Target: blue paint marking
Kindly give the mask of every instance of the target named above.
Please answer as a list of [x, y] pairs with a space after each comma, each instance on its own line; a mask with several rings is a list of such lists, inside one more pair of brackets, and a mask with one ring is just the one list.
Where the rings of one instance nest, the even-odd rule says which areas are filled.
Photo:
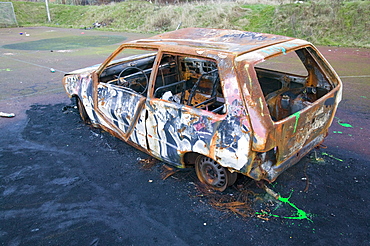
[[265, 49], [261, 51], [270, 55], [276, 53], [282, 52], [285, 56], [286, 54], [286, 50], [287, 52], [286, 48], [295, 47], [299, 45], [296, 44], [284, 44], [284, 47], [280, 46], [281, 47], [271, 47], [265, 48]]
[[283, 46], [281, 49], [284, 55], [286, 55], [286, 50]]

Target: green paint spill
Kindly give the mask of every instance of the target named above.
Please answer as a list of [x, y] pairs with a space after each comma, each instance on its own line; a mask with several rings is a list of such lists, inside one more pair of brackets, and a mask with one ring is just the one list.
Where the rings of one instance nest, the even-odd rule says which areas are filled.
[[293, 115], [296, 119], [294, 127], [294, 132], [293, 133], [297, 132], [296, 131], [297, 125], [298, 125], [298, 121], [300, 117], [300, 111], [299, 111], [295, 113], [290, 117], [293, 117]]
[[350, 128], [354, 127], [348, 123], [342, 123], [340, 119], [336, 117], [335, 117], [337, 120], [338, 124], [344, 127]]
[[322, 155], [327, 156], [339, 161], [343, 162], [343, 160], [335, 157], [333, 155], [325, 153], [324, 151], [322, 154]]
[[368, 98], [365, 96], [359, 96], [362, 98]]
[[273, 217], [281, 218], [286, 219], [298, 220], [302, 220], [306, 219], [311, 222], [314, 222], [309, 218], [310, 214], [308, 213], [307, 213], [301, 209], [300, 209], [294, 204], [290, 201], [289, 200], [294, 190], [293, 189], [288, 198], [281, 197], [279, 194], [278, 200], [284, 203], [289, 205], [296, 210], [294, 214], [291, 216], [286, 216], [278, 215], [266, 212], [267, 211], [257, 212], [255, 213], [258, 215], [267, 215]]
[[13, 71], [11, 69], [7, 68], [5, 69], [0, 69], [0, 71]]
[[333, 133], [343, 134], [342, 133], [344, 132], [338, 131], [333, 131]]
[[339, 124], [344, 127], [352, 128], [352, 125], [351, 125], [347, 123], [342, 123], [338, 121], [338, 125]]
[[288, 198], [279, 197], [279, 200], [283, 202], [288, 204], [295, 209], [296, 209], [296, 216], [292, 217], [288, 217], [284, 216], [283, 218], [290, 219], [300, 219], [298, 220], [306, 219], [312, 222], [313, 222], [308, 216], [308, 214], [304, 211], [298, 208], [296, 205], [289, 201], [291, 194], [290, 195]]

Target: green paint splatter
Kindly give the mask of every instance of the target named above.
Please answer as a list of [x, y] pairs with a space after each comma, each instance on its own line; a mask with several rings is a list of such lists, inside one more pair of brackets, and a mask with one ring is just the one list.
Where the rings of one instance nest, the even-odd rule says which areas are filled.
[[267, 211], [257, 212], [255, 213], [258, 215], [267, 215], [273, 217], [281, 218], [285, 219], [302, 220], [306, 219], [311, 222], [314, 222], [308, 217], [311, 215], [300, 209], [294, 204], [290, 201], [289, 200], [294, 190], [292, 190], [292, 191], [289, 196], [289, 197], [286, 198], [282, 197], [279, 195], [278, 200], [284, 203], [289, 205], [297, 211], [291, 216], [286, 216], [278, 215], [266, 212]]
[[344, 132], [338, 131], [333, 131], [333, 133], [343, 134], [342, 133]]
[[297, 132], [296, 131], [297, 125], [298, 125], [298, 121], [300, 117], [300, 111], [299, 111], [295, 113], [290, 117], [295, 117], [296, 121], [295, 120], [294, 131], [293, 133]]
[[339, 161], [343, 162], [343, 160], [335, 157], [333, 155], [325, 153], [324, 151], [322, 154], [322, 155], [327, 156]]
[[362, 98], [368, 98], [365, 96], [359, 96]]
[[279, 182], [274, 181], [276, 182], [274, 182], [270, 184], [274, 189], [278, 183]]
[[291, 195], [287, 198], [279, 197], [279, 200], [283, 202], [288, 204], [295, 209], [296, 209], [296, 216], [291, 217], [287, 217], [285, 216], [282, 218], [291, 219], [297, 219], [301, 220], [302, 219], [306, 219], [312, 222], [313, 222], [308, 216], [308, 214], [304, 211], [298, 208], [296, 205], [289, 201]]
[[351, 125], [347, 123], [342, 123], [338, 121], [338, 125], [339, 124], [344, 127], [352, 128], [352, 125]]
[[348, 123], [342, 123], [340, 119], [336, 117], [335, 117], [337, 120], [338, 124], [344, 127], [350, 128], [354, 127]]

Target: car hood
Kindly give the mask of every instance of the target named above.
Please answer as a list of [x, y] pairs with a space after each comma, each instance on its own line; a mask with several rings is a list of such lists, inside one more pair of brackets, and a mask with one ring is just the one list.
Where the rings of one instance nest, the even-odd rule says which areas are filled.
[[90, 73], [98, 69], [101, 64], [98, 64], [88, 67], [75, 70], [68, 73], [66, 75], [74, 74], [89, 73]]

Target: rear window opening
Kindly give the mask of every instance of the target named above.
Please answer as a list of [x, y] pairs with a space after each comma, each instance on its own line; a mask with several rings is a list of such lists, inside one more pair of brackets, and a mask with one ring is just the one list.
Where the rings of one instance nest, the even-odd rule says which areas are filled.
[[311, 54], [315, 51], [310, 48], [303, 48], [298, 50], [276, 56], [255, 65], [255, 70], [272, 119], [274, 121], [279, 121], [309, 106], [314, 102], [329, 92], [333, 87], [323, 73], [317, 60], [317, 55], [315, 60]]

